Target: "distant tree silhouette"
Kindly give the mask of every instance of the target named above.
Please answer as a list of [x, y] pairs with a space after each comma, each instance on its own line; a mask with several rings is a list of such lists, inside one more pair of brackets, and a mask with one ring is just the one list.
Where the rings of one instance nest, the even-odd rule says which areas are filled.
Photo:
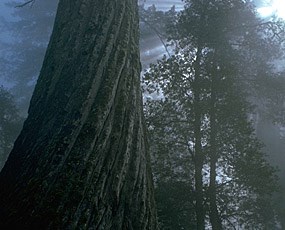
[[19, 134], [22, 122], [22, 118], [19, 115], [18, 109], [16, 107], [14, 99], [9, 91], [7, 91], [4, 87], [0, 87], [0, 170], [2, 169], [10, 151], [17, 136]]

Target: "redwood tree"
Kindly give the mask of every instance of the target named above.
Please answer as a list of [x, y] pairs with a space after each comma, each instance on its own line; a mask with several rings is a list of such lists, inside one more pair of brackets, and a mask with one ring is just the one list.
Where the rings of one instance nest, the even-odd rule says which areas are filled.
[[53, 31], [40, 74], [30, 105], [28, 118], [0, 175], [0, 212], [0, 227], [39, 229], [157, 229], [154, 205], [152, 179], [147, 148], [140, 87], [140, 67], [138, 41], [137, 0], [80, 0], [76, 1], [60, 0]]

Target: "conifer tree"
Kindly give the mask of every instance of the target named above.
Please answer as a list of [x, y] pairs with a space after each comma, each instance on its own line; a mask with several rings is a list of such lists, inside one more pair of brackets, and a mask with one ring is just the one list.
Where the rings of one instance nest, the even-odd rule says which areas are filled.
[[[177, 53], [169, 59], [165, 58], [156, 65], [152, 65], [145, 77], [146, 88], [150, 96], [157, 91], [163, 94], [161, 101], [148, 101], [146, 109], [149, 127], [154, 136], [150, 140], [158, 140], [165, 144], [169, 142], [172, 147], [163, 151], [155, 146], [153, 151], [157, 154], [165, 153], [163, 159], [174, 159], [168, 155], [174, 154], [191, 159], [191, 163], [186, 165], [192, 167], [192, 173], [188, 175], [192, 185], [196, 218], [196, 229], [204, 229], [207, 223], [211, 223], [212, 229], [221, 229], [226, 226], [238, 226], [244, 228], [250, 228], [254, 226], [259, 229], [274, 227], [276, 216], [273, 211], [269, 212], [260, 211], [272, 206], [272, 194], [277, 190], [277, 184], [273, 168], [267, 163], [261, 150], [261, 146], [254, 135], [254, 131], [248, 120], [248, 115], [251, 111], [247, 101], [248, 97], [246, 83], [243, 79], [251, 80], [259, 76], [261, 62], [264, 69], [273, 56], [276, 46], [262, 46], [268, 41], [268, 37], [259, 35], [269, 33], [268, 25], [261, 22], [255, 17], [253, 5], [249, 2], [241, 1], [187, 1], [186, 9], [180, 14], [173, 30], [178, 32], [172, 34], [172, 38], [177, 40]], [[168, 160], [164, 160], [161, 164], [175, 174], [179, 169], [188, 172], [184, 164], [170, 164]], [[260, 55], [260, 47], [264, 51], [269, 50], [267, 59]], [[182, 155], [180, 148], [184, 149]], [[158, 172], [158, 179], [161, 174]], [[274, 45], [274, 41], [269, 44]]]

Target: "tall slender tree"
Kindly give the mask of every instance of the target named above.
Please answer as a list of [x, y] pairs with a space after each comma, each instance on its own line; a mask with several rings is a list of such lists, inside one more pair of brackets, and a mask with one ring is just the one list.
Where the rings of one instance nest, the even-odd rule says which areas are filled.
[[[196, 229], [205, 229], [206, 223], [210, 222], [212, 229], [217, 230], [230, 226], [249, 228], [254, 226], [258, 229], [274, 227], [275, 223], [274, 211], [270, 214], [259, 210], [265, 209], [265, 204], [270, 207], [272, 200], [272, 194], [276, 188], [274, 171], [265, 160], [259, 144], [248, 121], [247, 114], [251, 112], [246, 101], [248, 94], [244, 94], [247, 80], [251, 81], [259, 76], [260, 64], [270, 72], [269, 62], [273, 56], [274, 40], [270, 40], [267, 33], [271, 31], [267, 23], [263, 23], [255, 17], [252, 3], [248, 1], [216, 1], [188, 0], [184, 11], [180, 14], [175, 24], [177, 33], [173, 35], [178, 45], [176, 55], [168, 59], [164, 59], [151, 67], [145, 78], [146, 87], [151, 94], [158, 90], [163, 93], [162, 101], [158, 102], [148, 102], [149, 124], [155, 136], [158, 125], [165, 125], [165, 133], [159, 135], [171, 135], [163, 138], [155, 138], [165, 143], [169, 142], [173, 144], [184, 146], [184, 154], [188, 152], [189, 157], [194, 163], [186, 165], [192, 166], [194, 173], [189, 178], [193, 186], [196, 217]], [[267, 57], [261, 56], [258, 48], [261, 44], [265, 45], [269, 39], [271, 44], [260, 48], [270, 51]], [[257, 175], [267, 181], [268, 185], [261, 189], [257, 182], [262, 183]], [[174, 174], [187, 164], [177, 164], [172, 171]], [[166, 151], [165, 155], [172, 153], [183, 156], [178, 148], [174, 151]], [[164, 156], [162, 164], [169, 165]], [[162, 118], [154, 120], [155, 115]], [[248, 198], [243, 195], [247, 194]]]
[[58, 8], [54, 28], [41, 71], [30, 105], [28, 117], [11, 153], [0, 175], [1, 227], [39, 229], [53, 229], [57, 228], [78, 229], [157, 229], [150, 162], [147, 148], [140, 87], [140, 67], [138, 41], [139, 36], [138, 25], [137, 0], [82, 0], [74, 2], [60, 0]]
[[[201, 136], [201, 152], [204, 158], [202, 164], [202, 191], [200, 195], [202, 200], [202, 208], [197, 207], [197, 185], [195, 181], [197, 177], [197, 167], [195, 142], [197, 136], [195, 128], [195, 105], [194, 90], [195, 75], [190, 71], [194, 64], [189, 52], [181, 53], [169, 59], [165, 59], [152, 66], [145, 78], [148, 91], [153, 92], [157, 89], [161, 89], [164, 95], [161, 100], [147, 100], [145, 109], [151, 137], [151, 151], [154, 156], [155, 176], [159, 193], [163, 189], [159, 186], [173, 185], [177, 182], [184, 184], [185, 202], [180, 211], [193, 221], [188, 227], [195, 222], [195, 230], [199, 224], [197, 215], [201, 215], [207, 227], [210, 221], [213, 228], [219, 229], [232, 226], [244, 228], [250, 228], [254, 226], [258, 229], [274, 227], [275, 221], [274, 210], [272, 202], [272, 195], [277, 189], [277, 183], [273, 168], [265, 160], [259, 144], [255, 137], [247, 116], [248, 106], [232, 78], [228, 66], [221, 65], [219, 71], [220, 81], [215, 87], [215, 97], [219, 99], [214, 101], [212, 93], [213, 85], [212, 78], [201, 78], [200, 91], [202, 95], [199, 110], [203, 111], [200, 130]], [[164, 215], [170, 215], [167, 209], [161, 205], [162, 200], [158, 200], [159, 206], [159, 216], [164, 225], [167, 221]], [[197, 218], [192, 218], [194, 210]], [[210, 66], [215, 63], [207, 62]], [[192, 208], [192, 212], [186, 209]]]

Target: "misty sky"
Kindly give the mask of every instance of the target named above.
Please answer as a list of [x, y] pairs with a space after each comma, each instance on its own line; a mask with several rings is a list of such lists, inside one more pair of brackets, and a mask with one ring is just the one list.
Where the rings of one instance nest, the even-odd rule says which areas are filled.
[[182, 9], [183, 7], [183, 5], [182, 0], [146, 0], [145, 5], [148, 6], [154, 4], [156, 5], [159, 10], [167, 10], [173, 5], [175, 5], [177, 10]]

